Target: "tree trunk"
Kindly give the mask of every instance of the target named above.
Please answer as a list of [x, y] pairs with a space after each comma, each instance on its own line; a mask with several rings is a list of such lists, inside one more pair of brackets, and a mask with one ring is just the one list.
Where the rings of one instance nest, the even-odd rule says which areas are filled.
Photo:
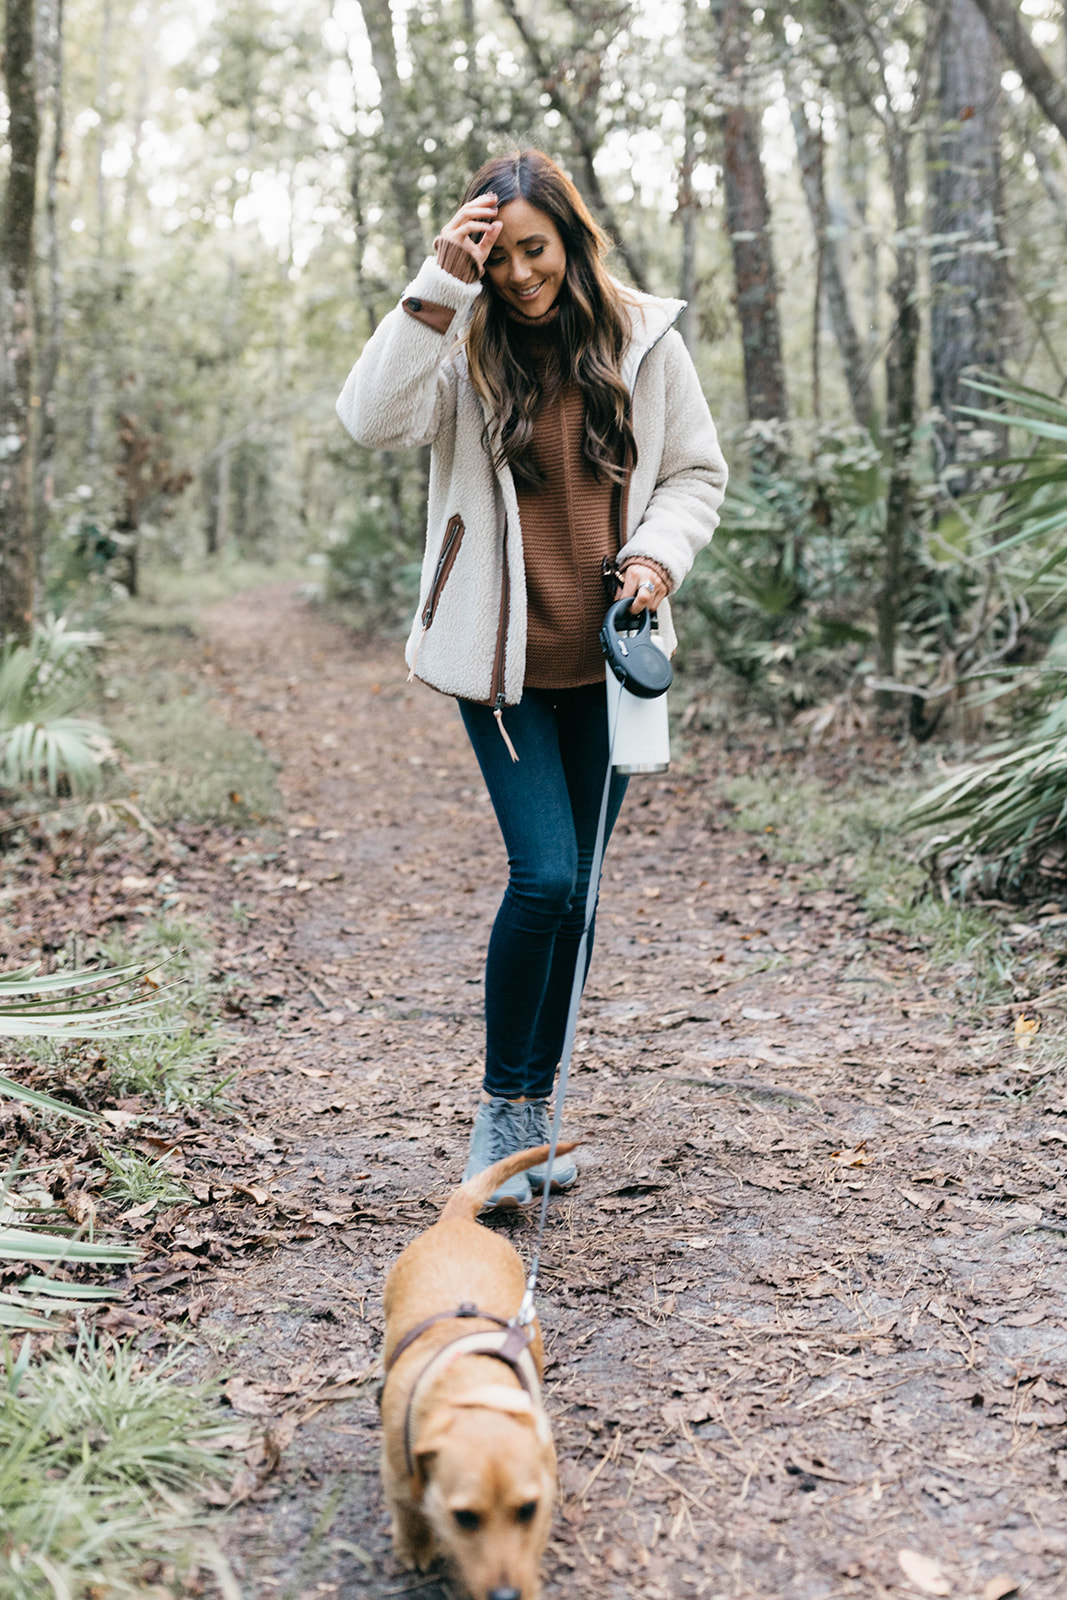
[[692, 186], [692, 174], [695, 158], [691, 104], [691, 92], [687, 91], [685, 98], [685, 127], [683, 156], [678, 185], [677, 215], [681, 226], [681, 247], [679, 265], [679, 298], [687, 303], [676, 324], [688, 350], [693, 354], [697, 345], [698, 327], [695, 300], [697, 282], [696, 255], [697, 224], [699, 213]]
[[64, 315], [57, 208], [60, 164], [64, 143], [63, 65], [63, 0], [54, 0], [48, 9], [41, 7], [41, 63], [46, 64], [51, 128], [45, 194], [45, 258], [48, 284], [47, 305], [40, 316], [38, 390], [40, 398], [40, 422], [35, 465], [34, 526], [35, 559], [39, 576], [47, 537], [50, 512], [54, 493], [54, 468], [56, 445], [56, 388], [62, 348]]
[[389, 175], [408, 279], [415, 277], [427, 252], [419, 217], [420, 192], [417, 181], [422, 153], [414, 143], [413, 121], [404, 88], [398, 72], [392, 17], [389, 0], [359, 0], [371, 49], [372, 63], [379, 82], [383, 131], [380, 147]]
[[691, 355], [695, 354], [699, 332], [695, 301], [697, 289], [697, 238], [699, 211], [692, 180], [694, 167], [697, 159], [696, 132], [701, 125], [704, 96], [703, 85], [693, 79], [691, 66], [696, 46], [695, 32], [696, 12], [695, 0], [684, 0], [683, 33], [684, 68], [687, 74], [681, 87], [683, 126], [683, 152], [678, 174], [676, 218], [680, 224], [681, 244], [679, 258], [678, 297], [686, 303], [676, 325]]
[[800, 167], [800, 175], [816, 241], [821, 276], [854, 416], [860, 427], [870, 430], [874, 426], [875, 416], [868, 364], [850, 309], [838, 241], [829, 232], [829, 208], [826, 200], [822, 134], [814, 131], [809, 124], [802, 94], [792, 74], [786, 69], [785, 79]]
[[864, 328], [862, 343], [863, 357], [868, 371], [873, 372], [879, 353], [879, 310], [882, 300], [879, 264], [879, 249], [877, 233], [869, 224], [870, 199], [869, 195], [870, 177], [863, 131], [856, 128], [854, 116], [846, 118], [845, 149], [845, 174], [847, 201], [845, 208], [837, 208], [847, 220], [850, 207], [854, 210], [863, 252], [864, 275], [861, 324]]
[[[209, 489], [208, 515], [206, 521], [206, 552], [209, 557], [216, 555], [224, 548], [228, 535], [230, 500], [230, 469], [231, 463], [229, 447], [224, 444], [212, 458], [207, 481]], [[223, 428], [226, 419], [222, 419]]]
[[10, 169], [0, 225], [0, 516], [0, 640], [27, 637], [32, 625], [35, 568], [33, 510], [32, 425], [34, 334], [33, 304], [34, 230], [39, 123], [36, 95], [35, 44], [35, 0], [7, 0], [4, 71], [9, 113]]
[[966, 467], [985, 454], [1002, 454], [1007, 440], [1002, 435], [991, 450], [976, 449], [971, 440], [975, 424], [956, 414], [956, 406], [975, 402], [961, 380], [967, 369], [1001, 370], [1003, 354], [1003, 306], [1007, 291], [996, 226], [1000, 205], [1000, 51], [973, 0], [948, 0], [943, 26], [940, 56], [940, 127], [931, 142], [934, 158], [931, 179], [931, 399], [940, 414], [935, 423], [939, 471], [950, 493], [965, 491], [971, 479]]
[[880, 677], [895, 677], [895, 650], [900, 618], [906, 550], [913, 502], [914, 454], [920, 326], [917, 249], [909, 223], [908, 189], [909, 183], [908, 137], [902, 131], [887, 130], [886, 146], [897, 227], [895, 270], [890, 289], [895, 319], [886, 362], [887, 414], [891, 456], [887, 503], [882, 587], [877, 602], [877, 666]]
[[974, 0], [989, 26], [1000, 42], [1006, 54], [1021, 77], [1025, 87], [1063, 137], [1067, 140], [1067, 84], [1056, 76], [1035, 45], [1027, 25], [1014, 0]]
[[726, 221], [732, 247], [738, 313], [741, 326], [747, 411], [750, 420], [784, 419], [788, 416], [769, 210], [761, 152], [761, 111], [746, 103], [747, 11], [742, 0], [713, 0], [712, 10], [719, 27], [719, 51], [726, 80], [727, 108], [722, 120], [724, 151], [723, 163]]

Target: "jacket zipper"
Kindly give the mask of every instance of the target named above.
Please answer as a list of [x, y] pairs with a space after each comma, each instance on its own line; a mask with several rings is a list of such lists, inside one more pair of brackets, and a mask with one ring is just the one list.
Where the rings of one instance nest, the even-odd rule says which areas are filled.
[[505, 692], [506, 639], [510, 605], [510, 580], [508, 564], [508, 526], [505, 520], [502, 556], [501, 602], [493, 669], [492, 692], [493, 714], [513, 762], [519, 761], [517, 752], [503, 722], [503, 709], [506, 703]]
[[448, 522], [445, 536], [430, 588], [426, 604], [421, 614], [422, 632], [417, 643], [407, 681], [413, 680], [421, 643], [433, 621], [443, 591], [459, 553], [465, 530], [465, 524], [457, 513]]
[[[628, 502], [633, 469], [630, 460], [630, 446], [628, 442], [625, 448], [623, 465], [626, 473], [620, 494], [618, 527], [619, 539], [619, 557], [622, 555], [627, 539]], [[642, 353], [637, 365], [629, 391], [631, 404], [641, 370], [649, 354], [675, 325], [680, 314], [680, 310], [668, 325], [659, 335]], [[658, 629], [658, 619], [654, 614], [652, 624], [653, 629]]]
[[461, 517], [457, 514], [450, 519], [446, 529], [446, 533], [425, 608], [422, 614], [422, 622], [424, 630], [431, 625], [443, 590], [459, 552], [465, 530], [465, 526]]
[[620, 556], [626, 542], [626, 530], [630, 484], [632, 475], [632, 469], [630, 457], [631, 449], [628, 440], [624, 447], [622, 464], [625, 476], [620, 487], [618, 521], [618, 543]]

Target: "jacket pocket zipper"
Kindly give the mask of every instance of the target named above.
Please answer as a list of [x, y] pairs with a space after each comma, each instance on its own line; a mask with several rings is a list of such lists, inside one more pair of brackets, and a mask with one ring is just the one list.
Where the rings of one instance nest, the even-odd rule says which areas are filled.
[[417, 643], [407, 681], [412, 681], [422, 640], [433, 621], [443, 591], [459, 553], [465, 531], [465, 524], [458, 514], [450, 518], [426, 602], [421, 614], [422, 632]]
[[454, 515], [449, 521], [427, 601], [422, 614], [422, 622], [424, 630], [431, 625], [443, 590], [457, 558], [465, 531], [465, 526], [460, 515]]

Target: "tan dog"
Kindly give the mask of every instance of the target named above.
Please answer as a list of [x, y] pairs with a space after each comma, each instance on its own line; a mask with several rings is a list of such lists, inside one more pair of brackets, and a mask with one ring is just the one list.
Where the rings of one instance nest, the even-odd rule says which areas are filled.
[[[508, 1240], [475, 1222], [477, 1212], [502, 1181], [548, 1157], [544, 1146], [507, 1157], [474, 1177], [451, 1196], [438, 1222], [407, 1247], [391, 1269], [384, 1291], [386, 1380], [382, 1398], [382, 1483], [392, 1515], [394, 1548], [400, 1560], [425, 1570], [439, 1553], [448, 1560], [475, 1600], [538, 1600], [541, 1566], [556, 1490], [556, 1458], [547, 1419], [539, 1401], [544, 1348], [535, 1320], [528, 1346], [520, 1333], [503, 1326], [519, 1309], [525, 1287], [522, 1261]], [[499, 1355], [484, 1352], [492, 1345], [505, 1347]]]

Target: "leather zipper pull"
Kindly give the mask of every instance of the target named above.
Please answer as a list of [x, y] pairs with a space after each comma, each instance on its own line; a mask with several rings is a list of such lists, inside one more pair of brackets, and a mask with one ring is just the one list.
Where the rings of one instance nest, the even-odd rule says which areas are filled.
[[424, 624], [422, 631], [417, 642], [411, 665], [407, 677], [407, 682], [412, 682], [415, 678], [415, 671], [419, 653], [421, 649], [421, 645], [428, 630], [428, 624]]
[[513, 762], [518, 762], [519, 758], [512, 741], [504, 725], [502, 708], [498, 706], [493, 713], [499, 730], [504, 740]]

